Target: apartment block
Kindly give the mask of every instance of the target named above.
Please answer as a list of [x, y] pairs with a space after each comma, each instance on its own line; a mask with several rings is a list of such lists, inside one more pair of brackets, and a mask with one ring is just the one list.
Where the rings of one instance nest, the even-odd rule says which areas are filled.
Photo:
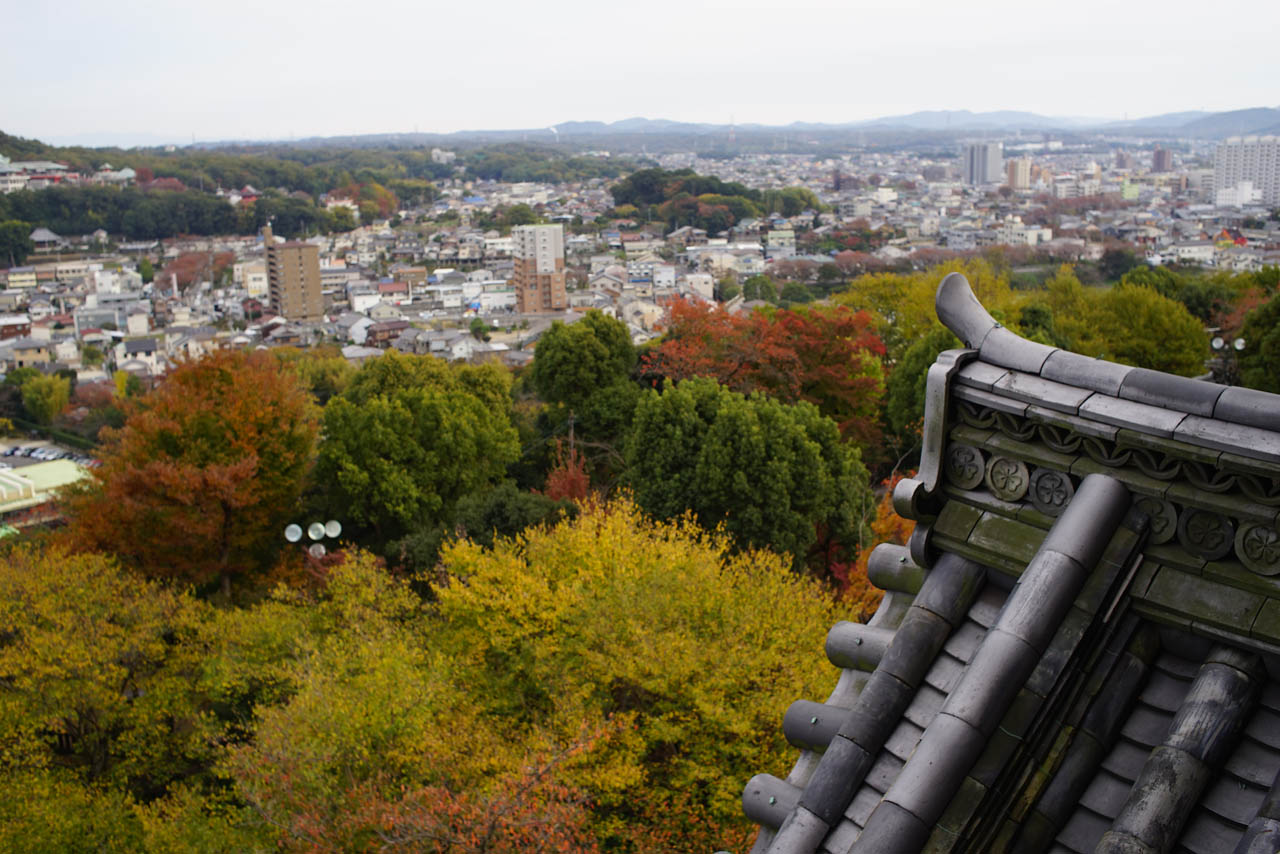
[[289, 320], [316, 321], [323, 319], [324, 314], [318, 246], [302, 242], [276, 243], [269, 225], [262, 229], [266, 259], [269, 302], [272, 312]]
[[515, 289], [517, 311], [524, 313], [562, 310], [568, 307], [565, 280], [564, 234], [562, 225], [527, 225], [514, 227], [511, 234], [513, 248], [514, 268], [512, 281]]
[[1241, 184], [1248, 183], [1257, 194], [1261, 204], [1268, 206], [1280, 205], [1280, 136], [1258, 136], [1233, 137], [1218, 145], [1215, 152], [1214, 173], [1214, 185], [1215, 193], [1227, 190], [1237, 190]]

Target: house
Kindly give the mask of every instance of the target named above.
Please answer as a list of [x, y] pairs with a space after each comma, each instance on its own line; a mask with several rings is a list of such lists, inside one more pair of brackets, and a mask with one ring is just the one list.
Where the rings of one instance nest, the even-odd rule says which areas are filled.
[[13, 339], [9, 352], [9, 362], [12, 368], [35, 367], [49, 363], [52, 359], [48, 339], [26, 338]]
[[31, 332], [31, 318], [25, 314], [13, 314], [11, 315], [0, 315], [0, 341], [29, 336]]
[[164, 373], [167, 367], [167, 350], [157, 338], [140, 338], [119, 342], [115, 347], [115, 361], [119, 369], [145, 376], [158, 376]]
[[365, 335], [365, 343], [371, 346], [385, 348], [398, 338], [402, 332], [410, 328], [411, 324], [405, 320], [396, 319], [372, 323], [367, 327]]
[[402, 319], [403, 315], [399, 308], [389, 303], [380, 301], [369, 308], [367, 314], [374, 322], [383, 322]]
[[369, 327], [373, 325], [374, 321], [365, 315], [354, 312], [346, 312], [339, 316], [335, 323], [337, 334], [354, 344], [361, 344], [365, 343]]
[[797, 700], [781, 726], [801, 756], [786, 779], [762, 773], [747, 783], [743, 811], [762, 827], [753, 851], [786, 854], [893, 852], [1274, 852], [1280, 835], [1280, 553], [1274, 497], [1280, 494], [1280, 396], [1105, 362], [1023, 339], [1003, 327], [980, 305], [962, 274], [944, 278], [935, 300], [939, 317], [969, 348], [943, 352], [928, 372], [921, 470], [894, 488], [894, 508], [917, 523], [907, 545], [881, 545], [869, 556], [868, 575], [886, 594], [868, 623], [838, 622], [827, 636], [826, 655], [840, 673], [826, 701]]
[[428, 333], [428, 352], [432, 355], [451, 361], [463, 361], [470, 360], [474, 354], [477, 341], [468, 331], [455, 329]]

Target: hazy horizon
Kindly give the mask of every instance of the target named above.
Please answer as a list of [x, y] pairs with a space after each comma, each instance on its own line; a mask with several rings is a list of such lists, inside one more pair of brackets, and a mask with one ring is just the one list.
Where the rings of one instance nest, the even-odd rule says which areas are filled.
[[1232, 21], [1248, 19], [1251, 26], [1239, 32], [1202, 24], [1204, 6], [1179, 0], [1151, 9], [1085, 0], [1066, 15], [999, 0], [976, 11], [933, 0], [906, 0], [893, 6], [857, 9], [837, 0], [818, 0], [796, 7], [730, 2], [655, 2], [617, 14], [583, 2], [427, 8], [398, 0], [357, 16], [338, 2], [282, 0], [268, 7], [237, 0], [214, 6], [157, 3], [123, 12], [76, 0], [53, 7], [20, 6], [8, 16], [16, 37], [0, 61], [8, 85], [0, 130], [59, 144], [148, 145], [228, 140], [286, 140], [320, 136], [538, 128], [570, 121], [615, 121], [638, 116], [710, 124], [847, 123], [926, 110], [1023, 111], [1048, 116], [1117, 120], [1193, 110], [1221, 111], [1275, 104], [1270, 39], [1280, 24], [1280, 7], [1254, 0], [1233, 7]]

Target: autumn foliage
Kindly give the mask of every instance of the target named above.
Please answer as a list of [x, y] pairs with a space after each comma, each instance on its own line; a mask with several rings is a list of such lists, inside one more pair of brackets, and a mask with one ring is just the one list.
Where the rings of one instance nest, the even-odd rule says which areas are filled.
[[233, 252], [220, 252], [215, 254], [202, 252], [183, 252], [164, 266], [156, 277], [158, 288], [172, 288], [175, 279], [178, 288], [184, 288], [200, 281], [215, 281], [224, 270], [236, 260]]
[[662, 343], [645, 356], [644, 374], [678, 380], [699, 376], [709, 377], [732, 390], [741, 392], [762, 391], [787, 404], [806, 400], [837, 422], [844, 438], [865, 448], [879, 440], [878, 412], [884, 386], [880, 363], [885, 351], [867, 313], [846, 308], [795, 310], [735, 314], [702, 304], [680, 301], [672, 305], [670, 327]]
[[555, 462], [548, 475], [544, 495], [554, 500], [569, 499], [575, 501], [581, 501], [587, 497], [590, 487], [590, 477], [587, 471], [585, 457], [573, 445], [562, 440], [556, 443]]
[[905, 545], [914, 529], [915, 523], [899, 516], [893, 508], [892, 499], [893, 489], [904, 475], [896, 474], [880, 484], [883, 490], [876, 509], [875, 520], [871, 523], [872, 537], [870, 546], [860, 551], [854, 565], [842, 567], [842, 571], [836, 573], [841, 599], [858, 614], [860, 620], [865, 621], [874, 613], [883, 596], [883, 591], [875, 587], [868, 578], [868, 561], [871, 553], [877, 545], [888, 543]]
[[280, 542], [285, 519], [293, 512], [314, 452], [318, 424], [313, 406], [293, 375], [268, 353], [217, 352], [200, 360], [180, 363], [153, 392], [125, 403], [128, 419], [123, 429], [103, 431], [102, 465], [64, 499], [70, 520], [68, 539], [77, 549], [113, 552], [151, 576], [178, 577], [200, 583], [219, 577], [228, 585], [232, 577], [265, 568]]

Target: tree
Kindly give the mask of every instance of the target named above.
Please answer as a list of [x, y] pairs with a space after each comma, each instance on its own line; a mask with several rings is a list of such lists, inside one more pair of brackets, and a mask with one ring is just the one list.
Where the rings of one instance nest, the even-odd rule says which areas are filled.
[[1104, 251], [1099, 262], [1099, 266], [1104, 277], [1108, 281], [1117, 281], [1132, 269], [1140, 265], [1141, 261], [1137, 258], [1133, 250], [1127, 247], [1113, 247]]
[[341, 395], [330, 399], [324, 410], [324, 439], [320, 446], [316, 475], [320, 501], [327, 511], [382, 546], [412, 531], [450, 523], [455, 506], [463, 496], [497, 483], [520, 453], [517, 435], [510, 418], [510, 373], [496, 365], [454, 367], [432, 357], [405, 357], [391, 352], [362, 366]]
[[871, 315], [840, 307], [732, 315], [719, 309], [681, 301], [672, 306], [671, 325], [661, 344], [644, 356], [644, 371], [646, 375], [681, 380], [697, 376], [711, 377], [733, 390], [743, 392], [762, 391], [786, 403], [808, 401], [839, 424], [842, 434], [866, 448], [878, 442], [878, 409], [884, 386], [880, 362], [885, 348], [872, 329]]
[[554, 407], [547, 415], [558, 432], [563, 424], [566, 433], [569, 417], [587, 440], [604, 446], [601, 450], [605, 456], [615, 456], [623, 436], [629, 427], [639, 389], [630, 379], [638, 357], [625, 324], [593, 310], [571, 326], [555, 322], [539, 339], [529, 374], [530, 382], [543, 400]]
[[512, 206], [504, 211], [502, 218], [502, 224], [508, 228], [520, 225], [529, 225], [539, 222], [538, 214], [527, 204], [520, 203]]
[[126, 401], [128, 418], [122, 430], [103, 430], [106, 440], [99, 454], [103, 462], [66, 500], [70, 539], [80, 548], [113, 552], [151, 576], [172, 576], [199, 583], [220, 578], [224, 593], [230, 594], [231, 579], [265, 571], [283, 543], [281, 530], [294, 513], [311, 462], [317, 434], [316, 412], [293, 373], [280, 367], [270, 353], [218, 351], [199, 360], [181, 362], [153, 392]]
[[1241, 335], [1245, 340], [1245, 349], [1240, 353], [1239, 364], [1241, 383], [1248, 387], [1271, 392], [1280, 392], [1280, 299], [1274, 297], [1246, 315]]
[[1091, 318], [1105, 349], [1102, 353], [1088, 353], [1123, 363], [1185, 376], [1203, 374], [1210, 353], [1203, 325], [1192, 316], [1183, 305], [1146, 287], [1121, 283], [1102, 294], [1097, 301], [1097, 309]]
[[942, 279], [951, 272], [962, 272], [970, 283], [979, 301], [1000, 321], [1015, 331], [1019, 308], [1027, 296], [1011, 290], [1007, 276], [998, 275], [984, 258], [946, 263], [922, 272], [908, 274], [872, 273], [856, 278], [845, 291], [832, 297], [834, 302], [871, 313], [876, 330], [884, 343], [890, 363], [899, 361], [911, 345], [940, 325], [935, 312], [935, 296]]
[[5, 643], [0, 644], [0, 672], [5, 674], [5, 688], [0, 705], [0, 724], [5, 749], [0, 754], [0, 778], [49, 771], [45, 786], [55, 789], [71, 786], [110, 787], [119, 795], [150, 799], [212, 760], [214, 728], [205, 714], [198, 684], [202, 650], [197, 640], [208, 617], [207, 609], [182, 592], [134, 577], [105, 556], [21, 547], [0, 560], [0, 626], [4, 627]]
[[138, 271], [144, 284], [150, 283], [153, 281], [155, 273], [154, 266], [149, 258], [144, 257], [138, 261]]
[[94, 367], [99, 366], [103, 363], [104, 355], [102, 349], [95, 345], [91, 344], [86, 344], [81, 351], [81, 361], [87, 366]]
[[[696, 378], [669, 385], [660, 393], [651, 389], [640, 399], [627, 449], [627, 480], [640, 507], [658, 519], [672, 519], [690, 511], [705, 528], [723, 525], [741, 547], [765, 548], [792, 555], [797, 566], [802, 566], [818, 539], [817, 526], [822, 525], [832, 539], [851, 555], [863, 539], [863, 519], [869, 508], [868, 476], [857, 449], [841, 441], [836, 424], [807, 402], [786, 405], [756, 393], [748, 397], [722, 387], [714, 379]], [[825, 557], [818, 568], [826, 571]]]
[[10, 267], [22, 265], [28, 255], [34, 251], [35, 247], [30, 238], [30, 234], [33, 229], [31, 223], [18, 220], [0, 221], [0, 262]]
[[927, 372], [942, 351], [963, 346], [950, 330], [939, 326], [911, 345], [902, 358], [894, 367], [886, 381], [887, 392], [885, 417], [889, 427], [904, 445], [912, 446], [919, 441], [925, 412]]
[[52, 423], [53, 419], [66, 408], [70, 397], [71, 385], [68, 379], [54, 375], [36, 375], [26, 380], [21, 386], [23, 407], [37, 423], [47, 426]]
[[587, 502], [578, 518], [549, 529], [532, 529], [517, 541], [500, 541], [491, 550], [459, 541], [442, 555], [443, 581], [435, 587], [441, 619], [439, 641], [457, 656], [455, 665], [472, 687], [472, 700], [493, 716], [515, 715], [529, 727], [549, 729], [558, 743], [579, 741], [584, 720], [591, 729], [607, 719], [605, 736], [561, 769], [560, 780], [585, 792], [601, 848], [608, 850], [746, 850], [755, 828], [741, 816], [741, 782], [760, 768], [781, 765], [790, 751], [776, 721], [795, 696], [811, 696], [830, 677], [800, 651], [820, 643], [834, 616], [830, 600], [816, 583], [790, 572], [786, 560], [765, 552], [734, 551], [724, 534], [700, 529], [687, 518], [654, 523], [626, 498], [607, 503]]

